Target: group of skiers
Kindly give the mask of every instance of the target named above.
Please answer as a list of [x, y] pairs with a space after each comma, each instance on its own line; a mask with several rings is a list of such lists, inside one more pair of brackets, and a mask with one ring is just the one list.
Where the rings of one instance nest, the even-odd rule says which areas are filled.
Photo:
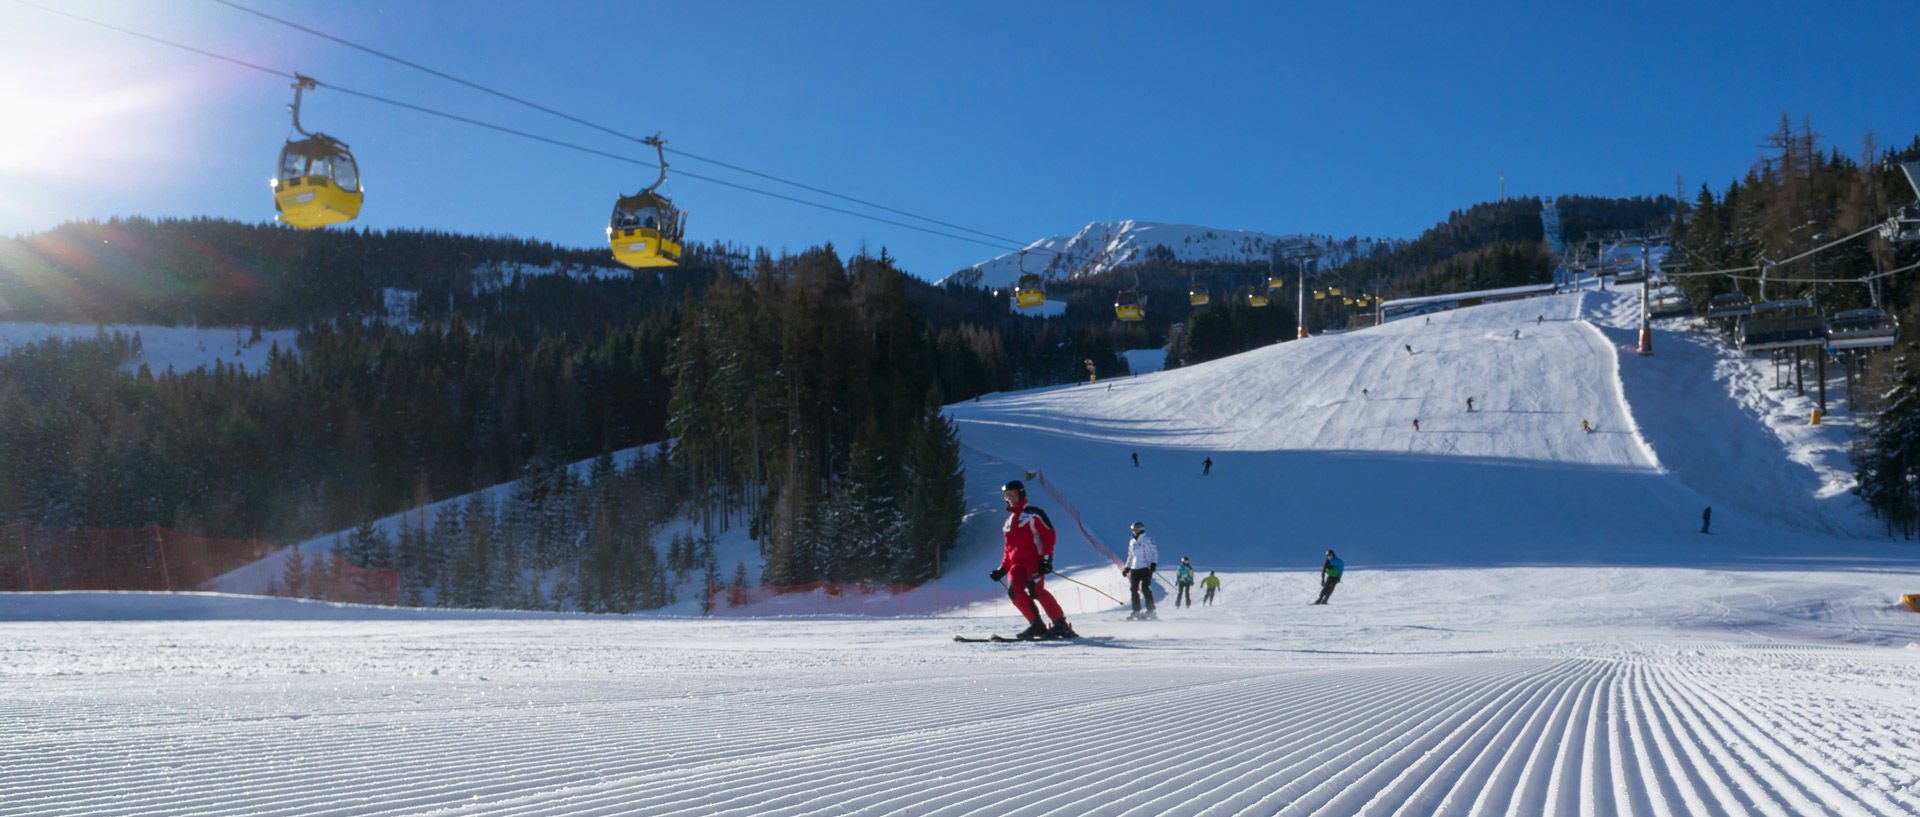
[[[994, 582], [1004, 582], [1012, 603], [1030, 625], [1015, 637], [1023, 640], [1078, 637], [1057, 600], [1045, 587], [1045, 577], [1053, 571], [1053, 555], [1058, 534], [1045, 511], [1030, 504], [1024, 482], [1012, 479], [1001, 488], [1008, 516], [1003, 525], [1004, 545], [1002, 562], [988, 574]], [[1132, 611], [1129, 620], [1157, 619], [1152, 581], [1158, 566], [1157, 546], [1141, 521], [1130, 525], [1131, 536], [1121, 573], [1129, 582]], [[1188, 557], [1182, 557], [1175, 575], [1175, 606], [1191, 606], [1195, 572]], [[1342, 576], [1344, 565], [1331, 549], [1321, 570], [1322, 590], [1316, 604], [1325, 604]], [[1204, 591], [1202, 604], [1211, 605], [1222, 583], [1212, 571], [1199, 583]]]
[[[1129, 620], [1157, 619], [1152, 581], [1153, 575], [1157, 570], [1157, 545], [1147, 533], [1144, 523], [1136, 521], [1130, 527], [1131, 535], [1126, 559], [1121, 568], [1122, 574], [1129, 582], [1132, 611]], [[1189, 557], [1182, 557], [1175, 574], [1175, 606], [1193, 606], [1192, 591], [1196, 576]], [[1207, 577], [1199, 582], [1204, 591], [1202, 604], [1211, 605], [1220, 587], [1220, 581], [1216, 574], [1210, 571]]]

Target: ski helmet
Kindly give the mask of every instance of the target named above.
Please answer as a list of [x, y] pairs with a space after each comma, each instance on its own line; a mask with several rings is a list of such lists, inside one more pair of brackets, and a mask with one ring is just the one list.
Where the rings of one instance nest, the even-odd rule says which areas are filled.
[[1004, 484], [1002, 488], [1002, 493], [1009, 491], [1017, 491], [1022, 499], [1027, 498], [1027, 490], [1022, 481], [1018, 480], [1011, 480]]
[[1145, 531], [1145, 526], [1143, 522], [1137, 521], [1131, 524], [1131, 529], [1136, 532]]

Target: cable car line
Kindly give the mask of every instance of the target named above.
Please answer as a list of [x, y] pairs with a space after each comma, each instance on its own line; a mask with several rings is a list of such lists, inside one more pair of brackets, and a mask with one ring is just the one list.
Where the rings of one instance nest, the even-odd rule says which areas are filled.
[[[217, 3], [396, 63], [620, 138], [645, 144], [645, 139], [428, 67], [409, 60], [234, 3], [229, 0], [212, 0]], [[1022, 243], [1017, 240], [918, 214], [747, 168], [742, 166], [668, 147], [666, 152], [869, 207], [1016, 245]]]
[[[316, 80], [315, 85], [364, 99], [593, 155], [646, 167], [659, 167], [654, 163], [415, 104]], [[1004, 245], [835, 206], [695, 173], [681, 172], [677, 175], [739, 190], [902, 228], [1004, 250]], [[287, 79], [299, 81], [302, 75], [260, 65], [101, 21], [50, 8], [28, 0], [13, 0], [17, 3], [78, 21]], [[1030, 251], [1060, 254], [1054, 251], [1035, 249]], [[1020, 243], [1007, 239], [996, 239], [1011, 244]]]

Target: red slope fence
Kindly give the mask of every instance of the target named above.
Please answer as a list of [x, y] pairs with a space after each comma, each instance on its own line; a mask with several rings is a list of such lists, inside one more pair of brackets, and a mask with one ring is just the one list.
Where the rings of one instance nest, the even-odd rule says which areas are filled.
[[975, 590], [897, 585], [842, 584], [823, 582], [786, 586], [765, 585], [747, 588], [732, 588], [717, 583], [710, 588], [710, 616], [743, 618], [788, 615], [835, 615], [890, 616], [932, 615], [986, 602], [1004, 602], [1007, 594], [999, 590]]
[[[218, 539], [177, 533], [156, 526], [122, 530], [55, 530], [16, 524], [0, 527], [0, 591], [187, 591], [209, 589], [207, 585], [228, 572], [278, 556], [288, 550], [257, 540]], [[290, 591], [280, 582], [269, 583], [262, 593], [342, 602], [395, 605], [399, 602], [398, 571], [363, 569], [328, 554], [306, 556], [299, 586]]]
[[1030, 472], [1047, 493], [1067, 516], [1072, 519], [1082, 536], [1095, 551], [1110, 561], [1118, 568], [1124, 561], [1118, 556], [1087, 528], [1079, 511], [1053, 482], [1047, 479], [1043, 471]]
[[[1025, 481], [1038, 484], [1067, 518], [1071, 519], [1081, 536], [1094, 551], [1118, 567], [1123, 565], [1124, 559], [1118, 555], [1087, 527], [1080, 512], [1057, 484], [1047, 478], [1043, 470], [1025, 471]], [[980, 457], [992, 459], [991, 455], [963, 444], [962, 448]], [[1154, 580], [1171, 592], [1172, 586], [1170, 582], [1156, 574]]]

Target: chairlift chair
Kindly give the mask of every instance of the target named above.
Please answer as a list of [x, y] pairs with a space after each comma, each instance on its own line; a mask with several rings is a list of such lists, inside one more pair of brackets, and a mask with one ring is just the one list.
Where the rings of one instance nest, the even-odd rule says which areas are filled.
[[1689, 297], [1682, 293], [1662, 294], [1648, 302], [1648, 316], [1654, 318], [1678, 316], [1691, 314], [1694, 310], [1693, 304]]
[[1751, 311], [1752, 305], [1751, 299], [1746, 294], [1739, 292], [1728, 292], [1714, 295], [1709, 302], [1707, 317], [1711, 319], [1733, 319], [1746, 316]]
[[616, 261], [632, 268], [676, 266], [683, 253], [682, 241], [685, 215], [678, 211], [669, 197], [655, 191], [665, 181], [668, 162], [664, 158], [664, 141], [657, 135], [641, 141], [656, 148], [660, 173], [655, 182], [638, 193], [616, 199], [607, 229], [609, 246]]
[[1879, 308], [1862, 308], [1838, 312], [1827, 322], [1828, 348], [1832, 350], [1891, 347], [1898, 341], [1899, 321], [1891, 314]]
[[356, 219], [364, 199], [357, 164], [346, 144], [322, 133], [309, 133], [300, 126], [299, 115], [303, 91], [318, 86], [311, 78], [296, 74], [294, 102], [289, 106], [294, 129], [306, 138], [288, 141], [281, 152], [275, 175], [271, 181], [278, 220], [300, 229], [311, 229]]
[[1743, 351], [1750, 352], [1781, 348], [1825, 345], [1827, 338], [1826, 322], [1809, 299], [1781, 299], [1754, 304], [1748, 314], [1741, 319], [1736, 334], [1737, 343]]
[[[1896, 208], [1892, 216], [1881, 226], [1880, 235], [1887, 240], [1895, 242], [1907, 242], [1920, 241], [1920, 202]], [[1920, 196], [1920, 162], [1901, 162], [1899, 166], [1917, 196]]]

